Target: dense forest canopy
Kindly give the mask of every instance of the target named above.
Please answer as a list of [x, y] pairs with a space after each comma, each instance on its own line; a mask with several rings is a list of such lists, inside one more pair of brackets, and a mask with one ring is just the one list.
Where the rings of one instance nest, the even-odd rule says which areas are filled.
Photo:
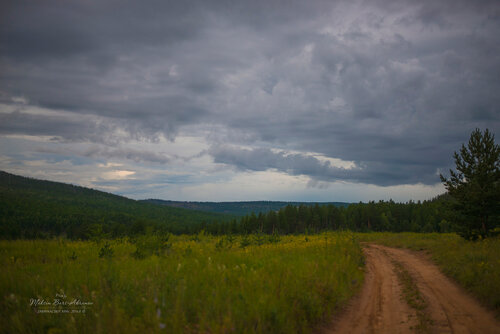
[[446, 195], [442, 195], [432, 200], [420, 202], [397, 203], [393, 201], [386, 201], [352, 204], [346, 207], [341, 206], [316, 204], [312, 206], [302, 205], [297, 206], [289, 205], [277, 211], [271, 211], [266, 214], [252, 214], [236, 220], [211, 224], [207, 229], [212, 233], [218, 234], [233, 233], [271, 233], [288, 234], [316, 232], [328, 230], [338, 230], [347, 229], [355, 231], [387, 231], [400, 232], [404, 231], [423, 232], [449, 232], [455, 229], [447, 219], [449, 215], [447, 202], [450, 198]]
[[113, 237], [128, 236], [158, 231], [180, 234], [193, 234], [202, 231], [213, 234], [277, 233], [282, 234], [305, 233], [327, 230], [349, 229], [356, 231], [384, 231], [447, 232], [454, 229], [448, 218], [448, 196], [444, 195], [429, 201], [400, 203], [385, 201], [345, 205], [329, 204], [289, 204], [278, 210], [250, 214], [243, 217], [191, 210], [155, 204], [145, 201], [136, 201], [119, 196], [78, 186], [54, 182], [37, 180], [0, 172], [0, 237], [9, 239], [24, 238], [43, 238], [55, 236], [64, 236], [74, 239], [86, 239], [96, 237]]
[[70, 238], [86, 239], [98, 235], [114, 237], [144, 233], [153, 230], [162, 230], [178, 234], [185, 233], [193, 233], [215, 221], [226, 221], [234, 216], [162, 206], [133, 200], [123, 197], [87, 188], [56, 182], [38, 180], [14, 175], [0, 171], [0, 238], [37, 238], [64, 235]]

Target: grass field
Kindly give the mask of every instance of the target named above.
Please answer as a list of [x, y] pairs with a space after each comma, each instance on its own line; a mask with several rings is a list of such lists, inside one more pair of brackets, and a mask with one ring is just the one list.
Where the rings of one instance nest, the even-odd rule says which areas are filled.
[[2, 267], [0, 278], [0, 333], [153, 333], [157, 332], [180, 333], [198, 332], [223, 333], [280, 333], [309, 332], [317, 324], [326, 319], [356, 291], [363, 281], [363, 259], [360, 247], [352, 233], [328, 233], [314, 236], [274, 236], [252, 235], [244, 237], [174, 236], [150, 236], [132, 240], [120, 240], [77, 242], [64, 240], [0, 241], [0, 263]]
[[487, 306], [500, 315], [500, 237], [492, 238], [476, 241], [467, 241], [454, 234], [422, 233], [411, 233], [356, 233], [357, 237], [363, 241], [380, 243], [387, 246], [408, 248], [415, 250], [425, 250], [429, 251], [434, 261], [446, 275], [454, 279], [474, 295]]

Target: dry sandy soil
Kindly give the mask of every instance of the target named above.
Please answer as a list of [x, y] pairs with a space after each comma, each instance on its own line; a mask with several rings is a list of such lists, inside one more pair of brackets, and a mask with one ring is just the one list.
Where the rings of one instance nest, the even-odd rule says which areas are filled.
[[[360, 294], [352, 300], [344, 312], [332, 321], [332, 325], [321, 329], [320, 333], [469, 333], [473, 334], [490, 333], [500, 333], [500, 322], [495, 318], [494, 314], [483, 307], [463, 289], [442, 274], [437, 267], [428, 260], [425, 256], [408, 250], [397, 249], [371, 244], [364, 248], [367, 264], [365, 282]], [[413, 292], [420, 296], [421, 304], [416, 306], [408, 301], [408, 295], [403, 292], [408, 281], [401, 277], [402, 270], [413, 286]]]

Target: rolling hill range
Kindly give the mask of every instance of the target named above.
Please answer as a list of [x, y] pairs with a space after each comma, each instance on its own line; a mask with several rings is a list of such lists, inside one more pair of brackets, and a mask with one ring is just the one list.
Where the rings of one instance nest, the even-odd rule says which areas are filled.
[[175, 233], [188, 233], [199, 229], [201, 225], [217, 221], [227, 221], [235, 217], [234, 216], [159, 205], [142, 201], [138, 201], [96, 190], [57, 182], [45, 181], [19, 176], [0, 171], [0, 238], [24, 238], [47, 237], [58, 235], [65, 235], [71, 238], [89, 238], [97, 234], [113, 236], [130, 235], [136, 233], [142, 233], [148, 229], [161, 229]]
[[238, 216], [243, 216], [251, 214], [252, 212], [256, 214], [261, 213], [266, 213], [270, 211], [277, 211], [288, 205], [292, 205], [296, 206], [303, 205], [313, 205], [317, 204], [322, 205], [326, 205], [330, 204], [339, 207], [347, 207], [350, 203], [340, 202], [295, 202], [273, 201], [250, 201], [228, 202], [208, 202], [176, 201], [153, 199], [148, 199], [143, 202], [147, 202], [172, 207], [218, 213], [228, 214]]

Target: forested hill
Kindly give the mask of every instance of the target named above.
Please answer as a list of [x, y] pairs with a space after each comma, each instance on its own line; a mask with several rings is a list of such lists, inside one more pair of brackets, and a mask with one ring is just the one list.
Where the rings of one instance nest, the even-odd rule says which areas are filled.
[[217, 221], [222, 222], [235, 217], [227, 215], [157, 205], [74, 185], [48, 181], [44, 181], [15, 175], [0, 171], [0, 238], [24, 238], [47, 237], [55, 235], [66, 235], [71, 238], [89, 238], [95, 235], [107, 235], [112, 237], [142, 233], [148, 229], [160, 229], [176, 233], [189, 233], [197, 231], [205, 225]]
[[295, 202], [273, 201], [250, 201], [228, 202], [203, 202], [181, 201], [176, 201], [153, 199], [143, 200], [146, 202], [173, 207], [204, 211], [209, 212], [229, 214], [239, 216], [244, 216], [253, 213], [257, 214], [260, 213], [266, 213], [272, 211], [277, 211], [289, 205], [295, 206], [306, 205], [304, 206], [325, 205], [333, 205], [337, 207], [347, 207], [350, 203], [340, 202]]

